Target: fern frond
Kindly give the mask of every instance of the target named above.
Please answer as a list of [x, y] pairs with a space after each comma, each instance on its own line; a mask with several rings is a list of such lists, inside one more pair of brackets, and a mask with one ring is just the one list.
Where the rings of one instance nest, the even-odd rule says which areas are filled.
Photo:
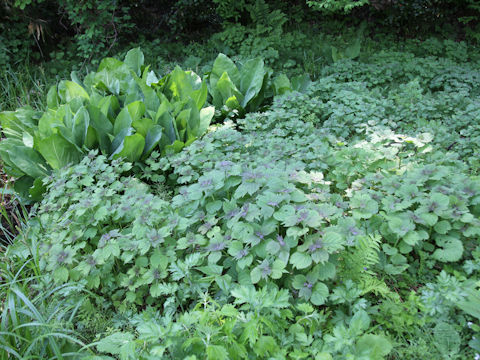
[[377, 235], [364, 236], [360, 237], [357, 242], [356, 251], [356, 255], [360, 257], [363, 263], [364, 267], [368, 268], [378, 263], [379, 259], [379, 255], [381, 239], [380, 235], [376, 234]]
[[259, 24], [268, 24], [268, 18], [270, 13], [270, 9], [268, 4], [263, 0], [256, 0], [254, 4], [251, 5], [249, 9], [251, 18], [254, 23]]
[[375, 233], [374, 235], [362, 236], [358, 238], [354, 248], [348, 250], [342, 255], [340, 272], [342, 273], [342, 277], [350, 279], [359, 284], [363, 294], [372, 293], [379, 296], [393, 300], [397, 299], [398, 295], [391, 291], [384, 281], [377, 278], [375, 273], [372, 269], [379, 261], [379, 255], [381, 240], [381, 236]]
[[357, 281], [361, 275], [366, 273], [374, 276], [374, 272], [370, 269], [379, 262], [379, 256], [378, 254], [380, 250], [381, 237], [377, 234], [376, 235], [362, 236], [358, 238], [355, 246], [352, 250], [348, 251], [342, 256], [343, 260], [343, 268], [342, 270], [343, 274], [346, 278], [350, 278]]
[[362, 291], [362, 295], [369, 293], [373, 293], [378, 296], [394, 301], [399, 301], [399, 295], [392, 291], [390, 289], [384, 281], [379, 279], [374, 276], [364, 275], [360, 281], [360, 287]]

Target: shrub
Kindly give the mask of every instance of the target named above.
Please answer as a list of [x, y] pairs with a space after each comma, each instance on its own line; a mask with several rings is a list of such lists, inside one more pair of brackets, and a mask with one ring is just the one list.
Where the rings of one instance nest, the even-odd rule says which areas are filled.
[[207, 96], [207, 86], [195, 73], [177, 68], [168, 75], [159, 80], [153, 71], [143, 65], [143, 55], [139, 49], [128, 51], [124, 62], [111, 58], [103, 59], [96, 73], [92, 72], [81, 82], [73, 72], [73, 81], [63, 81], [49, 90], [47, 97], [48, 110], [42, 113], [25, 107], [14, 112], [4, 112], [0, 114], [3, 134], [7, 137], [0, 145], [0, 152], [7, 173], [17, 178], [16, 189], [27, 199], [39, 200], [42, 193], [41, 178], [49, 174], [52, 169], [59, 169], [69, 164], [76, 163], [91, 149], [97, 148], [111, 158], [124, 157], [131, 161], [143, 160], [156, 148], [168, 151], [177, 151], [205, 132], [214, 114], [214, 108], [204, 106]]

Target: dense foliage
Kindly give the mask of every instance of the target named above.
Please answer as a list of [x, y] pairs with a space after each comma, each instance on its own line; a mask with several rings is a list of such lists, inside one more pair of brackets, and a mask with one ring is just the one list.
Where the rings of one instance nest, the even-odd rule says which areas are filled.
[[[0, 228], [4, 233], [0, 255], [0, 359], [148, 360], [153, 359], [313, 359], [317, 360], [480, 359], [480, 81], [480, 51], [474, 46], [478, 7], [477, 1], [342, 1], [213, 0], [151, 1], [92, 1], [21, 0], [0, 2], [6, 11], [0, 29], [28, 21], [36, 45], [51, 62], [19, 72], [8, 65], [1, 82], [0, 121], [3, 138], [0, 142], [1, 166], [15, 185], [1, 194], [19, 209], [10, 213], [0, 206]], [[420, 32], [448, 19], [450, 37], [398, 40], [396, 36]], [[29, 47], [13, 33], [2, 32], [0, 36], [14, 56], [26, 56]], [[50, 12], [60, 12], [65, 35], [49, 17]], [[203, 37], [203, 43], [165, 43], [164, 31], [168, 41]], [[383, 26], [392, 26], [390, 34], [370, 34]], [[0, 54], [0, 65], [12, 62]], [[201, 29], [210, 25], [215, 35]], [[35, 21], [35, 13], [48, 21]]]
[[0, 144], [0, 153], [7, 173], [18, 178], [16, 183], [17, 189], [26, 198], [40, 199], [43, 189], [40, 180], [54, 169], [59, 169], [69, 164], [79, 162], [89, 149], [98, 148], [111, 158], [123, 157], [132, 162], [144, 159], [156, 148], [179, 151], [185, 144], [189, 144], [206, 131], [214, 114], [214, 108], [204, 106], [207, 98], [207, 85], [193, 71], [183, 71], [179, 67], [161, 79], [143, 65], [144, 56], [138, 48], [128, 52], [124, 62], [109, 57], [102, 61], [97, 72], [92, 72], [82, 81], [72, 72], [72, 81], [62, 81], [56, 86], [51, 87], [47, 96], [47, 110], [42, 113], [26, 108], [11, 112], [0, 113], [0, 120], [5, 138]]
[[81, 1], [65, 0], [1, 0], [0, 7], [0, 65], [15, 64], [27, 57], [35, 61], [81, 59], [84, 65], [89, 62], [95, 62], [132, 41], [138, 43], [139, 36], [148, 40], [161, 39], [168, 41], [172, 39], [199, 39], [207, 32], [215, 30], [248, 34], [249, 42], [264, 51], [273, 52], [278, 50], [265, 45], [264, 39], [273, 35], [280, 46], [282, 41], [292, 42], [302, 34], [298, 31], [295, 37], [282, 38], [285, 28], [294, 29], [302, 22], [320, 25], [334, 18], [357, 24], [362, 21], [368, 21], [374, 33], [379, 27], [386, 27], [404, 35], [413, 35], [430, 31], [454, 31], [463, 36], [478, 40], [479, 35], [479, 5], [477, 0], [369, 0], [296, 0], [287, 2], [278, 0], [183, 0], [179, 1], [163, 0], [159, 1], [145, 0], [85, 0]]

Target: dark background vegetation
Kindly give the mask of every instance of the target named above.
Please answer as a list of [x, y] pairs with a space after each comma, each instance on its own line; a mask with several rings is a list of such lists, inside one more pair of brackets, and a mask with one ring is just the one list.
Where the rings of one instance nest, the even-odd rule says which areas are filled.
[[457, 39], [471, 38], [476, 40], [480, 4], [474, 0], [372, 0], [363, 5], [367, 1], [314, 1], [296, 0], [287, 1], [271, 0], [198, 0], [162, 1], [146, 0], [137, 1], [127, 0], [1, 0], [0, 5], [0, 64], [18, 64], [28, 60], [33, 63], [51, 60], [76, 59], [89, 59], [114, 53], [131, 42], [143, 41], [148, 44], [155, 40], [163, 42], [205, 40], [213, 33], [227, 30], [232, 26], [256, 27], [262, 25], [270, 28], [263, 34], [274, 33], [280, 25], [285, 29], [293, 29], [303, 26], [318, 28], [335, 21], [341, 25], [357, 25], [365, 21], [370, 32], [387, 32], [404, 37], [417, 37], [434, 32], [439, 35], [454, 33]]

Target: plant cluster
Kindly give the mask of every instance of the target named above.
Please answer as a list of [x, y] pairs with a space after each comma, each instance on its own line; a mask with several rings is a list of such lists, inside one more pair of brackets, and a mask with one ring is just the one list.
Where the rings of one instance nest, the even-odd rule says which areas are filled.
[[5, 140], [0, 143], [0, 151], [6, 172], [17, 178], [16, 189], [27, 198], [39, 199], [43, 191], [41, 180], [54, 169], [58, 169], [79, 161], [91, 149], [99, 149], [111, 158], [123, 157], [133, 162], [147, 157], [156, 148], [167, 151], [179, 151], [185, 144], [189, 144], [206, 131], [214, 114], [214, 108], [205, 106], [207, 95], [207, 85], [193, 71], [183, 71], [178, 67], [169, 74], [160, 79], [143, 64], [144, 56], [138, 48], [127, 52], [124, 62], [111, 58], [106, 58], [101, 62], [97, 72], [92, 72], [82, 81], [72, 72], [72, 81], [62, 81], [56, 86], [51, 87], [47, 96], [47, 109], [44, 113], [27, 108], [0, 113], [0, 119]]
[[[79, 284], [63, 284], [59, 286], [54, 284], [47, 274], [43, 273], [40, 263], [38, 244], [29, 237], [29, 228], [25, 226], [15, 242], [7, 248], [2, 247], [2, 261], [0, 267], [0, 302], [1, 306], [0, 327], [0, 359], [39, 359], [66, 358], [73, 355], [78, 357], [89, 354], [80, 350], [84, 343], [85, 338], [75, 329], [74, 320], [77, 316], [84, 302], [83, 287]], [[24, 226], [27, 219], [22, 218]]]
[[[6, 139], [0, 144], [1, 156], [17, 182], [45, 192], [20, 236], [6, 249], [0, 270], [2, 346], [12, 358], [39, 354], [44, 358], [113, 359], [354, 359], [470, 359], [480, 356], [480, 202], [478, 102], [478, 56], [463, 44], [431, 40], [420, 44], [414, 41], [379, 49], [353, 35], [349, 40], [325, 45], [325, 66], [316, 72], [317, 79], [273, 73], [262, 58], [247, 60], [222, 54], [202, 67], [203, 77], [175, 66], [162, 77], [143, 65], [143, 55], [137, 48], [128, 52], [123, 62], [110, 57], [100, 62], [99, 69], [80, 80], [77, 74], [50, 89], [44, 113], [26, 108], [0, 114]], [[201, 60], [192, 56], [189, 61], [200, 69]], [[252, 8], [237, 10], [240, 17]], [[258, 10], [267, 2], [257, 1]]]
[[295, 77], [290, 81], [286, 75], [282, 74], [271, 80], [271, 71], [265, 67], [263, 59], [259, 58], [251, 59], [244, 62], [239, 70], [237, 66], [232, 60], [223, 54], [220, 54], [216, 59], [208, 76], [210, 88], [209, 88], [213, 104], [221, 113], [220, 117], [235, 116], [243, 117], [248, 112], [256, 111], [275, 95], [293, 91], [305, 91], [310, 84], [308, 76], [299, 76]]
[[[146, 305], [150, 308], [133, 322], [135, 332], [118, 330], [96, 344], [98, 351], [123, 358], [157, 356], [174, 357], [206, 352], [210, 358], [243, 358], [248, 354], [261, 358], [281, 344], [285, 352], [276, 357], [315, 356], [320, 359], [348, 355], [368, 359], [382, 358], [390, 352], [391, 344], [382, 332], [366, 332], [371, 321], [384, 321], [374, 313], [379, 302], [384, 309], [402, 304], [387, 279], [404, 278], [405, 287], [414, 286], [415, 274], [435, 273], [440, 263], [458, 263], [471, 255], [479, 234], [479, 180], [469, 176], [467, 167], [442, 152], [431, 152], [430, 139], [378, 133], [373, 140], [345, 146], [323, 130], [283, 109], [274, 108], [271, 112], [249, 115], [240, 122], [242, 133], [226, 125], [208, 134], [179, 153], [162, 156], [156, 151], [142, 171], [144, 180], [155, 183], [166, 181], [175, 188], [171, 201], [165, 193], [154, 195], [138, 180], [121, 176], [132, 167], [118, 162], [107, 166], [104, 157], [92, 153], [77, 166], [66, 169], [48, 181], [49, 192], [38, 211], [40, 224], [35, 236], [44, 239], [41, 251], [45, 269], [57, 282], [76, 281], [110, 301], [112, 307], [121, 312], [137, 311]], [[327, 330], [317, 341], [315, 331], [292, 321], [310, 314]], [[426, 297], [419, 294], [417, 308], [427, 306]], [[387, 326], [383, 331], [401, 337], [402, 332]], [[305, 306], [322, 308], [322, 313], [303, 310]], [[276, 316], [269, 303], [282, 304]], [[455, 300], [451, 300], [452, 315], [444, 318], [449, 322], [455, 313]], [[304, 346], [297, 339], [312, 336]], [[210, 340], [206, 343], [193, 340], [205, 336]], [[292, 326], [296, 329], [293, 338], [289, 339]], [[449, 176], [453, 171], [458, 174], [454, 181]], [[431, 296], [441, 296], [442, 291], [436, 290]], [[237, 295], [250, 299], [237, 302]], [[422, 323], [421, 317], [414, 315], [415, 322]], [[284, 336], [278, 329], [284, 323]], [[155, 311], [167, 314], [160, 318]]]

